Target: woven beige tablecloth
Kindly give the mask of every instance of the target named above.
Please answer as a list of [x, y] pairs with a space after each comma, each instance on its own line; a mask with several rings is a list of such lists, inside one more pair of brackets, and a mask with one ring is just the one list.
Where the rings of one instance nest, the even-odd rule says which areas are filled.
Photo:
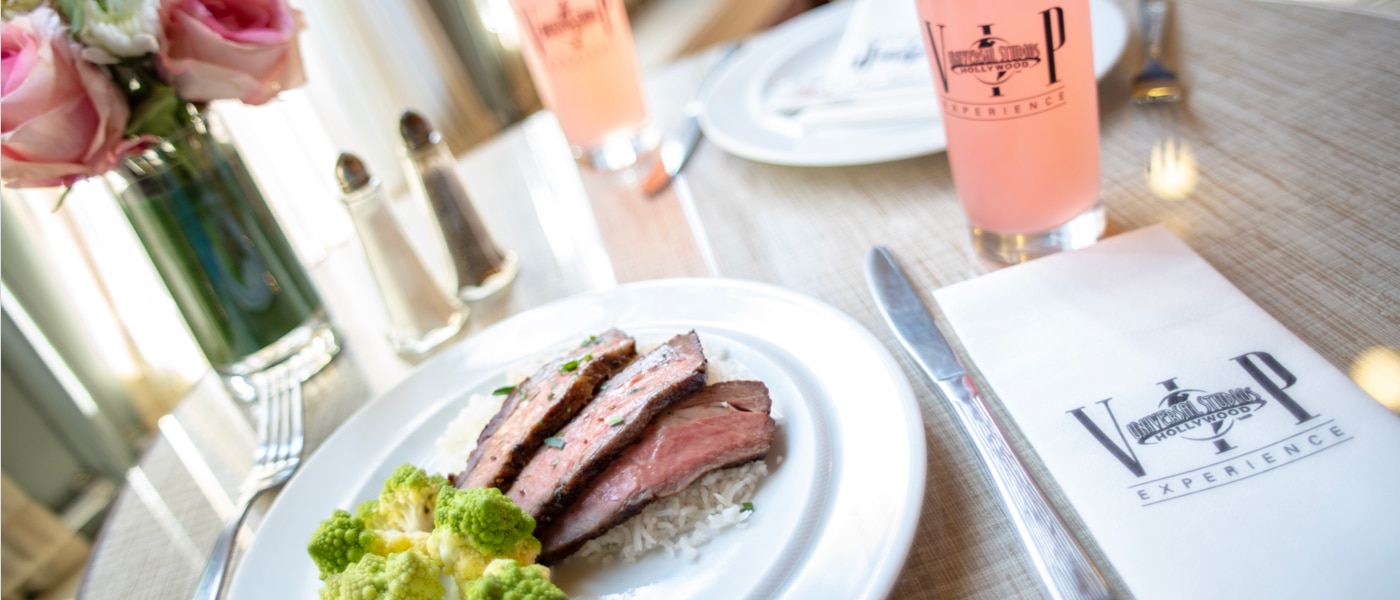
[[[1194, 147], [1200, 166], [1199, 188], [1189, 200], [1173, 202], [1156, 199], [1147, 190], [1143, 166], [1159, 123], [1128, 104], [1128, 81], [1144, 54], [1133, 42], [1116, 70], [1101, 82], [1103, 193], [1112, 233], [1163, 222], [1255, 301], [1344, 371], [1368, 348], [1400, 346], [1400, 30], [1400, 21], [1308, 7], [1220, 0], [1177, 1], [1169, 57], [1189, 88], [1181, 134]], [[826, 169], [783, 168], [749, 162], [707, 147], [696, 159], [694, 184], [703, 221], [725, 223], [708, 231], [721, 254], [720, 270], [726, 275], [770, 281], [819, 297], [850, 313], [892, 348], [896, 347], [859, 279], [865, 248], [886, 243], [902, 257], [917, 283], [932, 289], [976, 275], [944, 155], [874, 166]], [[893, 598], [1036, 598], [1045, 597], [1010, 525], [952, 415], [925, 381], [911, 374], [922, 402], [928, 440], [927, 492], [916, 542]], [[1117, 595], [1127, 595], [1110, 562], [1085, 540]], [[1037, 464], [1037, 478], [1062, 507], [1059, 492]], [[1014, 443], [1033, 464], [1035, 459], [1018, 437]], [[916, 374], [917, 367], [901, 354], [906, 373]]]
[[[1157, 199], [1148, 190], [1143, 169], [1150, 146], [1166, 126], [1128, 104], [1128, 80], [1143, 58], [1135, 38], [1115, 70], [1101, 81], [1103, 189], [1111, 234], [1159, 223], [1172, 230], [1252, 299], [1344, 372], [1365, 352], [1400, 348], [1400, 36], [1400, 21], [1382, 16], [1295, 4], [1216, 0], [1179, 0], [1168, 55], [1190, 89], [1176, 132], [1193, 147], [1201, 169], [1195, 194], [1180, 202]], [[473, 330], [511, 313], [580, 291], [654, 277], [713, 275], [774, 283], [825, 301], [850, 314], [892, 349], [897, 348], [868, 296], [862, 270], [865, 252], [876, 243], [889, 245], [924, 291], [978, 275], [988, 268], [973, 258], [944, 154], [859, 167], [795, 168], [751, 162], [703, 142], [676, 188], [651, 201], [613, 180], [577, 172], [567, 158], [547, 151], [557, 144], [551, 118], [542, 114], [463, 156], [461, 165], [474, 199], [495, 232], [522, 255], [521, 277], [508, 297], [478, 309]], [[252, 436], [247, 416], [209, 378], [162, 427], [162, 434], [131, 477], [97, 546], [82, 593], [85, 598], [187, 598], [247, 463]], [[914, 545], [892, 598], [1037, 598], [1045, 596], [981, 468], [948, 410], [906, 357], [899, 355], [922, 406], [928, 457], [926, 493]], [[325, 294], [331, 314], [354, 344], [307, 388], [311, 444], [317, 444], [357, 408], [412, 372], [413, 365], [396, 359], [380, 340], [382, 317], [333, 291]], [[648, 75], [650, 104], [661, 125], [675, 125], [714, 54], [682, 62]], [[373, 289], [355, 247], [320, 265], [314, 275], [323, 290]], [[1013, 430], [1011, 439], [1081, 537], [1084, 529], [1030, 450]], [[561, 221], [552, 208], [572, 197], [588, 204], [596, 228]], [[1118, 597], [1130, 595], [1092, 539], [1083, 539]], [[543, 239], [570, 235], [569, 256]], [[606, 259], [607, 269], [590, 269], [590, 257]], [[995, 416], [1009, 424], [990, 389]]]

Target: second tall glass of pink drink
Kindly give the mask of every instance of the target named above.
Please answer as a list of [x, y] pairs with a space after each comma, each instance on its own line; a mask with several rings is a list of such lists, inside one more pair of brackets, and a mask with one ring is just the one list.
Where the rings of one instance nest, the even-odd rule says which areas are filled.
[[1006, 263], [1021, 262], [1045, 254], [1092, 244], [1103, 233], [1104, 217], [1098, 198], [1100, 187], [1098, 111], [1088, 0], [917, 0], [920, 25], [942, 105], [950, 165], [957, 194], [969, 220], [974, 245], [982, 255]]
[[635, 163], [639, 155], [655, 147], [659, 137], [649, 125], [640, 85], [640, 71], [630, 28], [622, 0], [511, 0], [522, 42], [524, 56], [544, 105], [555, 114], [576, 158], [585, 164], [604, 169], [620, 169]]

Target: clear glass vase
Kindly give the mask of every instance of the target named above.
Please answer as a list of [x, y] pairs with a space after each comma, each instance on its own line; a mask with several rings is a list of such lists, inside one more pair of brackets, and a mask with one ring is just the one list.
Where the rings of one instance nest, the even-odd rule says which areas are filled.
[[181, 117], [189, 124], [138, 154], [129, 157], [107, 178], [120, 204], [208, 361], [241, 397], [251, 395], [248, 376], [296, 355], [307, 378], [328, 362], [340, 350], [317, 293], [237, 150], [229, 141], [217, 119], [190, 106]]

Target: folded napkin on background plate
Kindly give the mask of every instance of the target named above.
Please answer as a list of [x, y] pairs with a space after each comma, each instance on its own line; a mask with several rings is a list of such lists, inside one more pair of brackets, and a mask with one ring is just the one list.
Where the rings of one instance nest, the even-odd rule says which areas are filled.
[[1108, 239], [1091, 248], [1040, 259], [940, 289], [934, 294], [955, 333], [1118, 572], [1137, 598], [1395, 598], [1400, 596], [1400, 421], [1250, 300], [1165, 228], [1157, 226]]
[[939, 115], [936, 95], [920, 32], [915, 4], [909, 0], [856, 0], [833, 58], [825, 70], [804, 78], [776, 82], [765, 102], [769, 110], [791, 116], [804, 130], [915, 119], [936, 119]]

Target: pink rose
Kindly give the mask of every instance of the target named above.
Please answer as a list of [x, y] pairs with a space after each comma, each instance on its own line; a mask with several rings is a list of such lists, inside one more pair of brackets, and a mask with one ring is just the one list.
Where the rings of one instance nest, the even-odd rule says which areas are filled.
[[111, 169], [136, 141], [122, 139], [129, 115], [126, 99], [100, 68], [80, 58], [81, 45], [71, 40], [58, 15], [46, 6], [3, 23], [3, 61], [0, 67], [0, 136], [3, 140], [0, 162], [4, 182], [13, 187], [35, 187], [65, 185]]
[[162, 8], [166, 42], [160, 53], [162, 69], [168, 82], [175, 86], [180, 97], [193, 102], [235, 98], [252, 105], [266, 103], [282, 90], [299, 86], [305, 81], [295, 35], [301, 26], [300, 12], [290, 9], [285, 0], [166, 0]]

